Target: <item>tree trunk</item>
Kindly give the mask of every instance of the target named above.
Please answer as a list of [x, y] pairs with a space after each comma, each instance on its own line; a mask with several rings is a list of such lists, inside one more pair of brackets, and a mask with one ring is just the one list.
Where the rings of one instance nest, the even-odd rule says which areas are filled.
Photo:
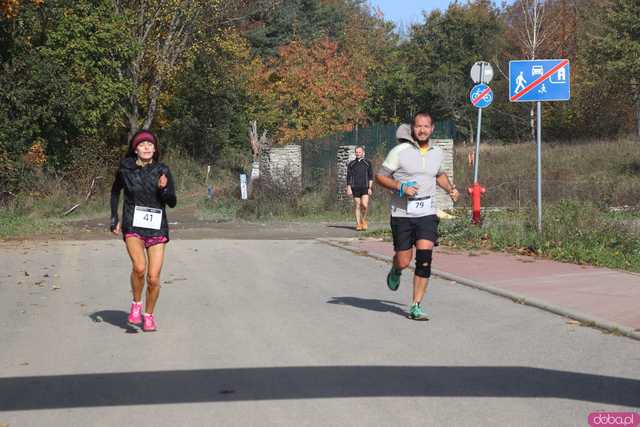
[[149, 99], [146, 117], [143, 125], [143, 129], [149, 129], [153, 121], [157, 108], [157, 100], [161, 93], [162, 83], [162, 79], [157, 75], [150, 89], [149, 94]]

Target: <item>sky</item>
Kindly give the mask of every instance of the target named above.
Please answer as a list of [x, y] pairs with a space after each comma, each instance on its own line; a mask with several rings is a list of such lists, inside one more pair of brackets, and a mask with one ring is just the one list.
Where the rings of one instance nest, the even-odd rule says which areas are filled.
[[429, 12], [434, 9], [446, 9], [451, 1], [449, 0], [368, 0], [371, 6], [378, 6], [384, 14], [386, 19], [408, 27], [412, 24], [423, 22], [422, 10]]

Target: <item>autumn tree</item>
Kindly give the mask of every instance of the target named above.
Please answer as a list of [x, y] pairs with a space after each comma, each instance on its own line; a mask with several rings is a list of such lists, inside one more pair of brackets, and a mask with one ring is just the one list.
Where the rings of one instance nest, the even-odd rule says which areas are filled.
[[365, 85], [365, 74], [351, 63], [350, 58], [339, 52], [337, 43], [327, 38], [323, 38], [307, 46], [298, 40], [280, 48], [276, 57], [268, 60], [258, 68], [250, 83], [251, 93], [257, 97], [257, 101], [252, 110], [252, 117], [275, 131], [275, 140], [280, 143], [287, 143], [292, 141], [318, 137], [339, 131], [350, 130], [353, 125], [364, 120], [364, 115], [361, 106], [367, 95]]

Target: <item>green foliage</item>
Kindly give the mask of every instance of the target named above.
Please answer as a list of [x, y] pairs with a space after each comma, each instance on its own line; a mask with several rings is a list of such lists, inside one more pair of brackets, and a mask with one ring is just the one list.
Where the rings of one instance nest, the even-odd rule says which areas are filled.
[[22, 157], [35, 141], [43, 141], [48, 157], [47, 167], [60, 169], [68, 166], [72, 149], [93, 140], [112, 137], [121, 125], [120, 108], [128, 90], [127, 84], [119, 74], [120, 63], [133, 53], [129, 41], [122, 36], [125, 23], [112, 17], [108, 1], [99, 2], [80, 1], [67, 4], [47, 4], [37, 9], [25, 2], [24, 10], [10, 28], [4, 21], [4, 44], [11, 47], [5, 52], [4, 72], [0, 76], [0, 84], [4, 89], [0, 95], [0, 148], [16, 166], [13, 171], [4, 169], [0, 177], [0, 185], [14, 188], [18, 179], [15, 171], [24, 170]]
[[165, 117], [169, 124], [163, 132], [173, 146], [180, 146], [195, 159], [210, 164], [220, 160], [225, 149], [237, 149], [243, 146], [248, 152], [247, 133], [248, 119], [245, 111], [249, 101], [245, 86], [251, 67], [248, 44], [234, 31], [227, 31], [216, 35], [199, 47], [191, 64], [178, 78], [174, 95], [166, 108]]
[[585, 65], [585, 77], [579, 90], [585, 100], [593, 104], [584, 107], [580, 123], [590, 128], [597, 134], [609, 134], [622, 130], [631, 130], [635, 128], [636, 134], [640, 136], [640, 4], [634, 0], [623, 0], [614, 2], [608, 6], [596, 4], [590, 8], [598, 15], [585, 16], [584, 20], [589, 24], [581, 43], [584, 47], [581, 63]]
[[469, 71], [474, 62], [495, 57], [501, 44], [502, 23], [499, 14], [490, 1], [480, 0], [462, 5], [456, 2], [452, 3], [445, 12], [437, 10], [426, 16], [425, 24], [412, 26], [410, 40], [402, 47], [406, 60], [415, 76], [415, 103], [419, 108], [431, 110], [438, 119], [453, 119], [460, 125], [463, 132], [470, 132], [475, 110], [468, 101], [468, 91], [470, 87]]
[[295, 39], [305, 42], [311, 42], [324, 37], [335, 39], [342, 35], [348, 19], [347, 11], [364, 2], [357, 0], [348, 0], [332, 2], [317, 0], [286, 0], [275, 10], [271, 10], [256, 14], [253, 18], [254, 24], [253, 28], [247, 32], [247, 38], [256, 53], [260, 56], [275, 56], [279, 47], [286, 45]]
[[640, 271], [640, 212], [632, 213], [632, 222], [624, 223], [614, 219], [609, 211], [600, 209], [591, 204], [567, 201], [546, 207], [543, 213], [543, 233], [539, 234], [536, 230], [534, 211], [514, 211], [492, 212], [483, 214], [483, 222], [481, 226], [472, 225], [467, 214], [460, 214], [456, 219], [441, 222], [442, 243], [455, 247], [474, 249], [482, 248], [504, 250], [527, 255], [538, 255], [561, 261], [580, 263], [623, 269], [631, 271]]

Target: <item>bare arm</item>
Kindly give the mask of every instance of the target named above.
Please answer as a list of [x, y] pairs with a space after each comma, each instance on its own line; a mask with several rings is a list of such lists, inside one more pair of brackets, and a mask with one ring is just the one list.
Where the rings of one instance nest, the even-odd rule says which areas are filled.
[[446, 173], [441, 173], [443, 174], [438, 175], [436, 179], [437, 184], [446, 191], [454, 202], [458, 202], [457, 201], [459, 197], [459, 193], [456, 187], [450, 181]]
[[375, 176], [375, 177], [378, 184], [385, 188], [393, 191], [397, 191], [399, 190], [400, 182], [393, 179], [393, 178], [387, 176], [379, 175], [379, 174]]

